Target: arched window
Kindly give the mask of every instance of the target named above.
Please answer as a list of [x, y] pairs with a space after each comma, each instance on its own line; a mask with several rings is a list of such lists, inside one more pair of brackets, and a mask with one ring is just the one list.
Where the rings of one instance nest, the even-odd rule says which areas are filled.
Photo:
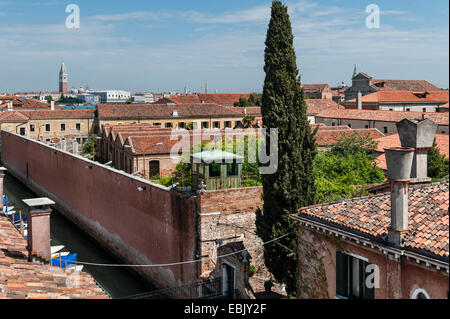
[[423, 289], [419, 288], [419, 289], [414, 290], [412, 294], [411, 295], [411, 299], [430, 299], [430, 297], [427, 292]]

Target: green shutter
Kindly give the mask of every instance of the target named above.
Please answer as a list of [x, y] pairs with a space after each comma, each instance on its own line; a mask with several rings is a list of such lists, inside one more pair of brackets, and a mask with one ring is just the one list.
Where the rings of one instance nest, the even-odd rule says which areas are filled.
[[344, 254], [340, 252], [336, 252], [336, 294], [342, 296], [348, 296], [348, 255]]

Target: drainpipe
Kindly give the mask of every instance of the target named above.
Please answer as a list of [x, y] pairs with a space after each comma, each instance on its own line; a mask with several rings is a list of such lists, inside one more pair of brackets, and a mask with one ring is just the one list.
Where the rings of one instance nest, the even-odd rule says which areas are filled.
[[51, 199], [43, 197], [45, 198], [40, 198], [26, 199], [22, 200], [27, 207], [28, 235], [28, 242], [27, 249], [29, 253], [28, 260], [33, 261], [36, 257], [47, 261], [51, 261], [50, 232], [50, 216], [52, 209], [48, 206], [56, 204]]

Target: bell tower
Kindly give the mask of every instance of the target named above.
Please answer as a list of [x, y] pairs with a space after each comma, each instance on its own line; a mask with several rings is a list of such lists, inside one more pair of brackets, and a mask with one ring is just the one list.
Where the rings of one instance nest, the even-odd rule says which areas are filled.
[[63, 61], [59, 72], [59, 92], [62, 93], [67, 93], [68, 91], [68, 76], [66, 67], [64, 63]]

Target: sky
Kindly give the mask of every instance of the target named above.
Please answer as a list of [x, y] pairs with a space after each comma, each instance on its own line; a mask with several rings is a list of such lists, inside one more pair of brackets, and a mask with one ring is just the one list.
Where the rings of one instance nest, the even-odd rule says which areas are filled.
[[[270, 16], [271, 1], [257, 0], [125, 0], [76, 0], [68, 1], [46, 0], [0, 0], [0, 92], [37, 91], [57, 90], [60, 64], [64, 61], [69, 73], [69, 88], [89, 85], [90, 89], [121, 89], [137, 92], [183, 91], [185, 86], [191, 92], [203, 92], [207, 81], [210, 92], [228, 93], [261, 92], [264, 80], [264, 44]], [[373, 0], [369, 1], [343, 0], [286, 0], [292, 26], [298, 67], [302, 83], [327, 83], [333, 87], [342, 82], [350, 84], [354, 63], [362, 71], [377, 79], [423, 79], [443, 88], [449, 88], [449, 5], [447, 0]], [[375, 3], [380, 9], [380, 28], [366, 28], [366, 6]], [[70, 13], [65, 13], [68, 4], [76, 4], [80, 10], [80, 28], [67, 28], [66, 20]]]

